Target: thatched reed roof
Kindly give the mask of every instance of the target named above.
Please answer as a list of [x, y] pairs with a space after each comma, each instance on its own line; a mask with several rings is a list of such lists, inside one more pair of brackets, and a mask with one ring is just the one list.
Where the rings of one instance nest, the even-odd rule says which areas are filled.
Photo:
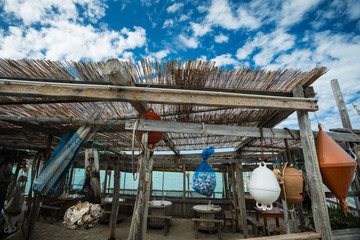
[[[240, 92], [259, 93], [271, 95], [292, 96], [292, 90], [297, 86], [308, 87], [328, 70], [324, 67], [317, 67], [307, 72], [290, 69], [279, 69], [275, 71], [242, 67], [231, 70], [215, 66], [215, 63], [200, 60], [186, 61], [151, 62], [146, 60], [137, 63], [125, 62], [124, 65], [131, 82], [137, 86], [143, 86], [192, 89], [199, 90], [205, 89], [226, 92]], [[120, 151], [130, 150], [132, 133], [124, 130], [124, 123], [128, 119], [138, 119], [140, 116], [130, 103], [113, 101], [88, 101], [76, 102], [62, 99], [7, 95], [0, 97], [0, 114], [37, 118], [42, 117], [50, 118], [87, 119], [98, 109], [105, 107], [100, 119], [119, 119], [118, 124], [114, 125], [98, 142], [104, 145]], [[190, 105], [147, 104], [166, 121], [219, 124], [232, 126], [267, 127], [274, 127], [294, 111], [286, 110], [247, 108], [233, 108]], [[35, 60], [14, 60], [0, 59], [0, 78], [5, 79], [66, 83], [73, 82], [81, 84], [112, 84], [104, 72], [105, 62], [66, 62]], [[22, 124], [15, 121], [10, 122], [0, 121], [0, 141], [21, 144], [27, 144], [42, 147], [46, 146], [49, 132], [58, 138], [61, 134], [71, 130], [76, 131], [81, 124], [71, 123], [61, 123]], [[242, 141], [242, 137], [226, 136], [205, 136], [198, 134], [169, 133], [168, 136], [178, 150], [203, 150], [207, 144], [218, 148], [234, 148]], [[285, 147], [283, 141], [273, 139], [268, 151], [279, 151]], [[244, 149], [248, 151], [259, 151], [260, 141], [255, 139]], [[109, 128], [110, 124], [98, 126], [99, 131], [92, 140], [99, 138], [104, 131]], [[163, 141], [157, 145], [156, 150], [170, 150]], [[57, 140], [52, 145], [57, 145]], [[266, 145], [271, 143], [267, 140]]]

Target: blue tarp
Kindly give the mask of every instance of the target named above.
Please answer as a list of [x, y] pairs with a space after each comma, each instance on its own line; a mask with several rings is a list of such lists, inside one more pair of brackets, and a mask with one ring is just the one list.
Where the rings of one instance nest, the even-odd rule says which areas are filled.
[[84, 144], [83, 140], [78, 133], [66, 133], [62, 138], [48, 161], [39, 175], [34, 181], [34, 191], [38, 191], [44, 195], [50, 195], [56, 193], [61, 183], [65, 177], [74, 160], [75, 160], [80, 150]]

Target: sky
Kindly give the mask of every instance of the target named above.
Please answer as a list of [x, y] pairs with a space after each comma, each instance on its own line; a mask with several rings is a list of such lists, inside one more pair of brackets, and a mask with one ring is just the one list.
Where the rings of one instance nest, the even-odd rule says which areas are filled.
[[[318, 65], [326, 67], [330, 70], [314, 84], [320, 110], [315, 113], [324, 128], [342, 128], [341, 122], [331, 88], [330, 80], [338, 79], [354, 129], [360, 129], [360, 116], [352, 105], [354, 103], [360, 106], [360, 0], [260, 0], [248, 1], [214, 0], [205, 1], [195, 0], [184, 1], [168, 0], [132, 0], [0, 0], [0, 58], [21, 59], [39, 59], [85, 61], [101, 61], [113, 58], [124, 60], [139, 61], [144, 58], [162, 61], [177, 59], [199, 59], [215, 61], [218, 66], [231, 69], [243, 66], [254, 68], [266, 68], [272, 70], [280, 68], [290, 68], [308, 71]], [[294, 114], [277, 127], [298, 128], [296, 115]], [[309, 113], [313, 129], [317, 128], [317, 121], [314, 113]]]

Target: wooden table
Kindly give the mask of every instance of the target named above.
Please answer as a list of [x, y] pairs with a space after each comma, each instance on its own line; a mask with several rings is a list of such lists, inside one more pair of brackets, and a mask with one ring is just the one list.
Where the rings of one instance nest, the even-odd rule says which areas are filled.
[[269, 236], [268, 227], [267, 218], [275, 218], [276, 220], [276, 227], [279, 227], [279, 218], [284, 218], [284, 214], [282, 209], [278, 207], [273, 207], [273, 209], [271, 210], [264, 211], [256, 207], [255, 206], [256, 216], [257, 221], [259, 221], [259, 216], [262, 215], [264, 223], [265, 231], [266, 236]]
[[[165, 216], [165, 208], [171, 206], [172, 204], [172, 202], [164, 200], [154, 200], [149, 202], [149, 207], [151, 210], [151, 215], [154, 216]], [[164, 221], [161, 219], [149, 219], [149, 226], [156, 227], [163, 227], [164, 225]]]
[[[108, 223], [110, 220], [111, 213], [112, 209], [113, 199], [112, 197], [108, 197], [104, 198], [101, 198], [101, 206], [102, 206], [104, 210], [104, 214], [103, 215], [100, 219], [100, 222], [103, 223]], [[124, 220], [125, 216], [118, 213], [117, 216], [117, 221], [121, 221]], [[125, 202], [125, 199], [119, 198], [118, 206], [121, 203]]]
[[[192, 208], [195, 212], [199, 212], [200, 214], [200, 219], [215, 219], [215, 213], [221, 211], [221, 207], [220, 206], [216, 206], [210, 205], [212, 206], [206, 205], [196, 205]], [[208, 230], [212, 231], [216, 227], [214, 223], [212, 223], [200, 222], [199, 227], [200, 230]]]

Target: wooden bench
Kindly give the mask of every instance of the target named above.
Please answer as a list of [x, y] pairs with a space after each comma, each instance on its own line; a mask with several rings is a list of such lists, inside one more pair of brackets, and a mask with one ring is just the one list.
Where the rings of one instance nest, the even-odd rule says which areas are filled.
[[274, 239], [281, 240], [296, 240], [315, 239], [321, 239], [321, 233], [313, 232], [303, 232], [301, 233], [297, 233], [280, 235], [263, 237], [253, 238], [249, 238], [246, 240], [266, 240]]
[[247, 223], [252, 226], [253, 234], [254, 232], [255, 236], [259, 236], [260, 233], [259, 233], [261, 230], [263, 236], [265, 232], [264, 229], [265, 231], [264, 226], [264, 224], [258, 221], [252, 217], [250, 216], [248, 216], [247, 219]]
[[[40, 207], [40, 211], [43, 210], [45, 210], [51, 212], [52, 214], [50, 215], [51, 219], [55, 219], [56, 223], [59, 219], [61, 210], [62, 210], [62, 207], [59, 207], [47, 205], [41, 204]], [[43, 214], [44, 219], [46, 219], [47, 215], [45, 214]], [[40, 215], [40, 214], [39, 214], [38, 219], [39, 221]]]
[[232, 230], [234, 234], [236, 231], [235, 227], [236, 229], [235, 221], [233, 215], [231, 211], [224, 211], [224, 230], [226, 233], [226, 227], [231, 225], [232, 226]]
[[222, 239], [221, 234], [221, 227], [224, 223], [224, 221], [222, 220], [210, 219], [192, 218], [192, 220], [195, 224], [195, 239], [199, 238], [198, 237], [198, 233], [199, 225], [200, 222], [207, 223], [214, 223], [217, 227], [219, 239], [220, 240]]
[[170, 216], [162, 216], [148, 215], [148, 220], [151, 219], [161, 219], [159, 220], [163, 219], [164, 221], [164, 234], [166, 237], [169, 233], [169, 228], [171, 223], [172, 217]]

